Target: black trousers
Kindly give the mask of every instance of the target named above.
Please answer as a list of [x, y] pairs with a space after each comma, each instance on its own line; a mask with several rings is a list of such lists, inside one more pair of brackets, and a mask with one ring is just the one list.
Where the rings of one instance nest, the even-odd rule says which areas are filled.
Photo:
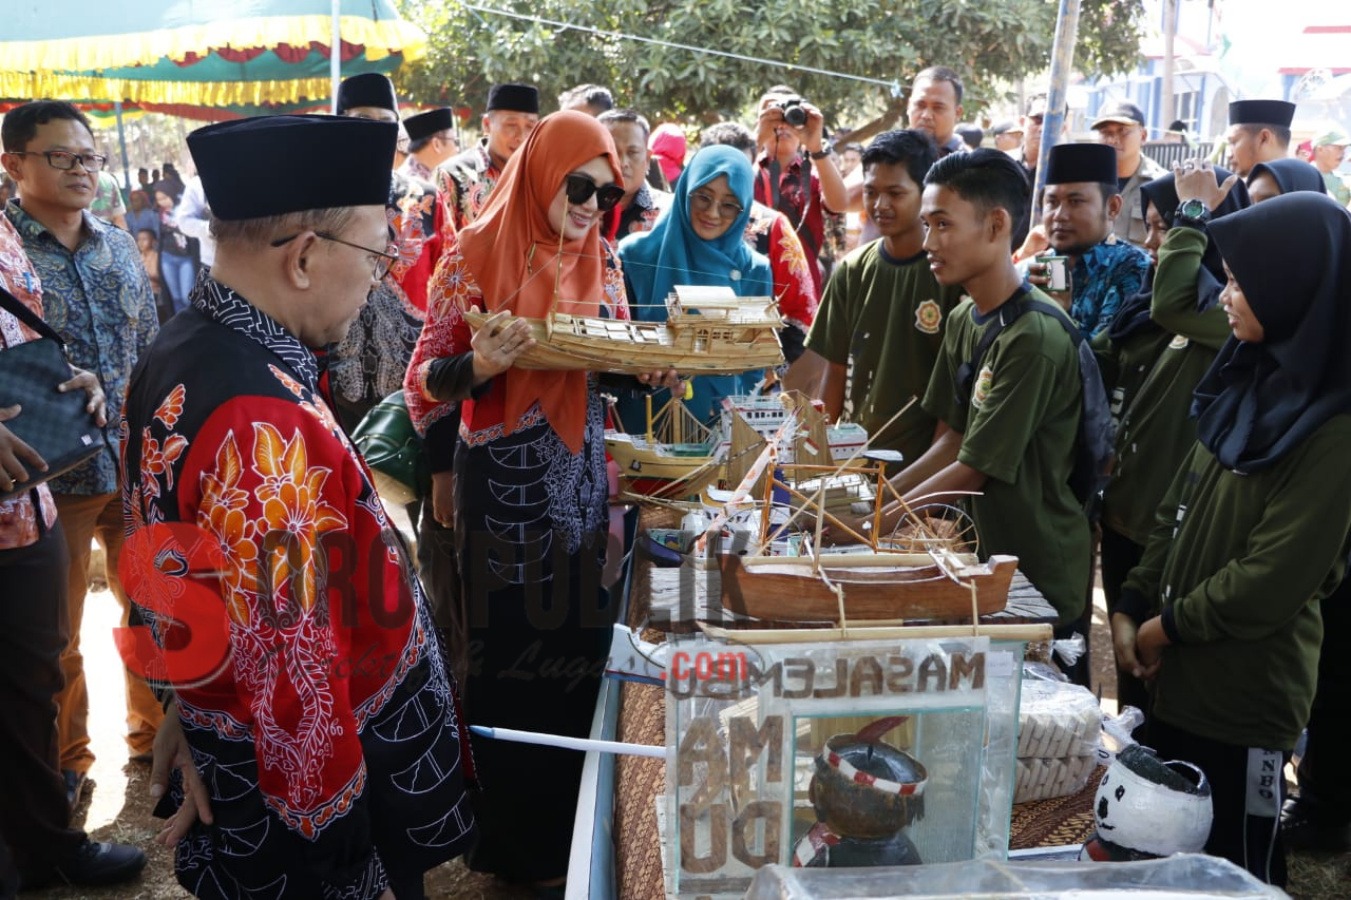
[[[55, 696], [63, 686], [59, 660], [70, 634], [66, 599], [68, 554], [59, 523], [30, 547], [0, 551], [0, 769], [4, 774], [4, 785], [0, 792], [0, 835], [12, 854], [12, 868], [35, 877], [43, 876], [55, 861], [79, 847], [85, 837], [82, 831], [70, 828], [70, 812], [58, 766]], [[0, 871], [0, 885], [6, 880], [6, 873]]]
[[1351, 822], [1351, 782], [1345, 776], [1346, 747], [1351, 739], [1351, 655], [1351, 579], [1344, 579], [1340, 586], [1321, 603], [1324, 633], [1319, 665], [1317, 691], [1307, 729], [1307, 742], [1297, 770], [1301, 803], [1306, 804], [1310, 816], [1321, 826], [1338, 827]]
[[1151, 742], [1162, 760], [1187, 760], [1202, 769], [1211, 783], [1214, 818], [1205, 852], [1231, 861], [1265, 882], [1284, 888], [1288, 881], [1285, 851], [1279, 828], [1279, 814], [1285, 793], [1283, 768], [1290, 756], [1288, 752], [1230, 745], [1193, 734], [1156, 718], [1150, 724]]
[[[1108, 615], [1109, 627], [1112, 614], [1117, 608], [1123, 584], [1131, 569], [1138, 565], [1145, 548], [1105, 525], [1101, 530], [1101, 574]], [[1135, 734], [1136, 739], [1147, 744], [1148, 716], [1150, 705], [1150, 695], [1144, 681], [1117, 667], [1117, 697], [1120, 708], [1129, 705], [1138, 708], [1146, 715], [1146, 723]]]

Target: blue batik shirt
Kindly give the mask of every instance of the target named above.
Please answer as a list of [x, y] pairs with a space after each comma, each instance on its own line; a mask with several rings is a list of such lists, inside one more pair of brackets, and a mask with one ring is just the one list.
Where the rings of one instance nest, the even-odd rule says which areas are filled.
[[1079, 326], [1084, 335], [1091, 338], [1109, 326], [1123, 302], [1148, 286], [1146, 282], [1150, 265], [1149, 256], [1140, 248], [1109, 235], [1105, 241], [1095, 245], [1080, 256], [1071, 273], [1073, 292], [1070, 316]]
[[151, 286], [132, 235], [85, 212], [83, 240], [74, 252], [67, 249], [43, 225], [24, 211], [18, 201], [10, 201], [4, 211], [22, 238], [26, 253], [42, 282], [44, 318], [64, 339], [71, 364], [95, 373], [107, 397], [108, 424], [105, 429], [108, 441], [104, 452], [75, 469], [48, 482], [56, 495], [97, 495], [115, 492], [118, 487], [117, 438], [125, 396], [134, 365], [159, 328]]

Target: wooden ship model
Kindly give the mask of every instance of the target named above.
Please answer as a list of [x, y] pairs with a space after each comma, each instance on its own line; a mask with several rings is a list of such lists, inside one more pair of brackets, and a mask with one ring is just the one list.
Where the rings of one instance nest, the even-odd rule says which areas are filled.
[[[724, 520], [753, 505], [763, 514], [757, 543], [749, 554], [719, 553], [712, 555], [720, 575], [721, 602], [728, 610], [759, 619], [786, 622], [870, 622], [920, 619], [969, 620], [1004, 609], [1018, 558], [999, 554], [982, 563], [967, 544], [975, 536], [945, 520], [929, 520], [924, 507], [906, 510], [904, 528], [883, 539], [879, 534], [884, 496], [898, 497], [878, 464], [869, 472], [878, 479], [869, 530], [863, 536], [827, 510], [818, 495], [808, 496], [775, 477], [777, 444], [771, 440], [748, 471], [721, 514], [713, 520], [705, 536], [719, 534]], [[762, 555], [805, 513], [806, 550], [798, 555]], [[859, 542], [859, 547], [836, 552], [824, 551], [821, 539], [825, 525]], [[770, 525], [775, 494], [788, 493], [799, 506], [788, 521]], [[760, 500], [752, 499], [756, 490], [763, 490]]]
[[[782, 324], [774, 297], [738, 297], [727, 287], [676, 286], [666, 301], [666, 322], [650, 322], [568, 314], [557, 310], [557, 295], [547, 318], [527, 318], [536, 345], [518, 356], [514, 364], [519, 368], [547, 370], [583, 370], [635, 375], [673, 368], [682, 375], [729, 374], [780, 365], [784, 360], [777, 333]], [[474, 333], [490, 321], [510, 321], [510, 312], [489, 313], [464, 312], [465, 319]]]
[[780, 438], [777, 461], [792, 481], [799, 465], [826, 467], [844, 464], [847, 472], [865, 464], [857, 452], [867, 444], [867, 431], [855, 423], [828, 425], [820, 408], [797, 393], [772, 395], [738, 395], [725, 398], [717, 423], [711, 428], [695, 421], [676, 397], [654, 415], [648, 398], [647, 428], [644, 434], [628, 434], [614, 429], [606, 432], [606, 450], [616, 462], [628, 493], [645, 497], [680, 498], [708, 496], [706, 492], [720, 484], [736, 485], [747, 470], [791, 414], [796, 416], [796, 425]]

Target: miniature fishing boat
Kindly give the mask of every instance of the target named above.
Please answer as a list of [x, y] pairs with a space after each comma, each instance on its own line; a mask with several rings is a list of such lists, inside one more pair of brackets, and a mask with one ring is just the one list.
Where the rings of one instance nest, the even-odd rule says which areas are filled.
[[[773, 297], [738, 297], [727, 287], [677, 286], [666, 301], [667, 322], [651, 322], [569, 314], [553, 309], [546, 318], [527, 318], [536, 345], [516, 358], [515, 366], [526, 369], [555, 370], [583, 370], [635, 375], [672, 368], [685, 375], [741, 373], [750, 369], [776, 367], [784, 362], [777, 331], [783, 324]], [[471, 329], [475, 332], [491, 319], [510, 322], [510, 313], [463, 313]]]
[[[914, 619], [969, 619], [972, 613], [972, 585], [975, 591], [975, 611], [982, 616], [1004, 609], [1018, 560], [1011, 556], [995, 556], [980, 564], [973, 555], [962, 555], [960, 566], [943, 566], [925, 554], [862, 552], [793, 557], [789, 556], [746, 557], [725, 553], [718, 556], [721, 578], [722, 603], [728, 610], [761, 619], [794, 622], [839, 621], [841, 604], [847, 621]], [[843, 590], [842, 601], [831, 585]]]

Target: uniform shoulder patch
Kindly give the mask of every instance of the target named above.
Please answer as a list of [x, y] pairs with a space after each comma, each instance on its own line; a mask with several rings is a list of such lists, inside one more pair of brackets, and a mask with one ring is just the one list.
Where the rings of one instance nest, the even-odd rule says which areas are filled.
[[943, 318], [943, 313], [941, 308], [935, 300], [929, 299], [920, 303], [916, 310], [916, 318], [915, 327], [920, 331], [927, 334], [938, 334]]
[[1186, 348], [1189, 344], [1189, 339], [1182, 335], [1175, 335], [1175, 336], [1169, 345], [1169, 349], [1174, 349], [1174, 350]]
[[993, 368], [987, 364], [982, 367], [974, 383], [971, 400], [972, 406], [977, 409], [981, 409], [988, 398], [993, 386]]

